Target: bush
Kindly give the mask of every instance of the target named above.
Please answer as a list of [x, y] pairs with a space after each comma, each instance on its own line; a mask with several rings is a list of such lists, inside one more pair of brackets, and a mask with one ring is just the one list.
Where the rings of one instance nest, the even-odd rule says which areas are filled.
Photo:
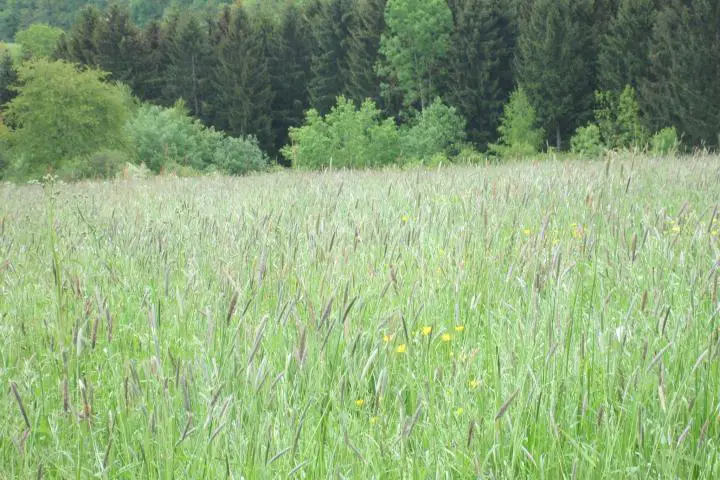
[[651, 140], [651, 152], [656, 155], [666, 156], [671, 155], [675, 155], [680, 145], [680, 144], [675, 127], [669, 127], [661, 130], [654, 135]]
[[487, 159], [486, 155], [480, 153], [472, 147], [465, 146], [456, 156], [454, 160], [455, 163], [476, 165], [485, 163]]
[[8, 136], [10, 152], [21, 176], [41, 176], [49, 170], [59, 170], [67, 162], [73, 163], [75, 159], [105, 149], [123, 150], [128, 145], [124, 127], [132, 112], [128, 90], [106, 82], [107, 73], [91, 69], [78, 70], [75, 65], [61, 61], [53, 62], [42, 58], [23, 63], [18, 72], [18, 95], [6, 105], [5, 120], [13, 129]]
[[280, 153], [292, 162], [293, 167], [315, 169], [331, 166], [342, 168], [373, 167], [391, 164], [396, 161], [399, 154], [399, 134], [393, 119], [381, 120], [381, 113], [372, 100], [366, 100], [358, 110], [352, 102], [341, 96], [337, 99], [337, 103], [324, 118], [316, 110], [310, 109], [306, 114], [305, 126], [297, 128], [291, 128], [289, 133], [291, 145], [284, 146]]
[[216, 148], [213, 159], [215, 165], [223, 171], [232, 175], [240, 175], [249, 173], [251, 171], [257, 171], [266, 169], [268, 165], [267, 159], [260, 149], [257, 140], [253, 137], [242, 139], [227, 137]]
[[501, 158], [519, 158], [531, 156], [538, 152], [542, 144], [544, 133], [542, 129], [535, 128], [536, 120], [536, 113], [523, 89], [519, 88], [511, 94], [508, 104], [504, 107], [504, 111], [498, 131], [499, 135], [499, 143], [489, 145], [489, 150]]
[[590, 124], [586, 126], [578, 128], [575, 134], [571, 139], [571, 151], [576, 154], [586, 157], [595, 158], [600, 156], [605, 152], [605, 147], [601, 139], [600, 130], [598, 126], [594, 124]]
[[92, 154], [81, 156], [65, 163], [58, 169], [57, 173], [58, 177], [66, 181], [74, 181], [87, 179], [114, 178], [119, 174], [123, 166], [129, 161], [129, 156], [125, 151], [111, 150], [102, 150]]
[[410, 158], [417, 158], [423, 160], [428, 160], [439, 153], [448, 156], [456, 154], [465, 139], [465, 130], [466, 122], [457, 112], [455, 108], [445, 105], [437, 98], [433, 103], [422, 112], [417, 115], [410, 127], [402, 132], [403, 154]]
[[190, 117], [182, 102], [178, 102], [174, 107], [168, 108], [145, 104], [141, 106], [136, 115], [126, 126], [138, 161], [145, 163], [149, 169], [157, 173], [166, 169], [173, 165], [189, 167], [196, 171], [204, 171], [214, 166], [228, 174], [243, 174], [253, 170], [264, 170], [267, 166], [267, 158], [258, 146], [257, 141], [252, 138], [233, 138], [205, 126], [200, 122]]
[[597, 105], [595, 112], [595, 117], [599, 130], [601, 139], [608, 148], [615, 149], [644, 148], [646, 143], [646, 133], [642, 126], [639, 107], [634, 89], [628, 85], [619, 96], [609, 91], [596, 92], [595, 96]]

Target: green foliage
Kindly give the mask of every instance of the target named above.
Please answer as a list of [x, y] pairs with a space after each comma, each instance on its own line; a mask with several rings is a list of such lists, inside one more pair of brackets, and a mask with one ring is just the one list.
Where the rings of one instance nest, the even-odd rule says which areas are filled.
[[651, 42], [649, 56], [652, 60], [649, 78], [642, 84], [641, 95], [653, 129], [673, 125], [681, 135], [695, 145], [707, 145], [720, 146], [720, 57], [720, 3], [715, 0], [671, 1], [658, 13]]
[[386, 81], [384, 88], [386, 97], [393, 95], [393, 89], [397, 89], [402, 96], [404, 108], [415, 107], [422, 110], [438, 95], [445, 71], [444, 59], [450, 47], [450, 39], [453, 25], [451, 12], [445, 0], [388, 0], [385, 11], [386, 30], [382, 37], [380, 47], [381, 58], [378, 67], [378, 72]]
[[651, 140], [651, 152], [656, 155], [665, 156], [672, 156], [676, 154], [680, 145], [676, 129], [673, 127], [667, 127], [654, 134]]
[[79, 156], [64, 163], [60, 166], [57, 172], [58, 177], [67, 181], [75, 181], [89, 179], [115, 178], [121, 170], [124, 165], [131, 159], [127, 151], [111, 150], [101, 150], [91, 154]]
[[599, 127], [593, 123], [586, 126], [578, 128], [575, 134], [571, 139], [571, 151], [574, 153], [584, 157], [595, 158], [600, 156], [604, 153], [606, 148], [602, 141]]
[[422, 160], [427, 160], [437, 154], [443, 154], [447, 156], [454, 155], [465, 140], [465, 121], [457, 112], [455, 108], [444, 105], [438, 97], [424, 110], [418, 113], [409, 127], [402, 132], [403, 155], [410, 158], [416, 158]]
[[539, 120], [548, 133], [555, 131], [557, 149], [562, 149], [562, 136], [591, 119], [595, 78], [594, 72], [595, 58], [595, 46], [593, 42], [593, 21], [592, 14], [593, 0], [534, 0], [520, 27], [520, 35], [518, 41], [518, 77], [538, 115]]
[[104, 82], [106, 73], [88, 68], [79, 72], [75, 66], [61, 61], [51, 61], [41, 58], [26, 62], [19, 68], [18, 96], [7, 104], [6, 121], [14, 128], [10, 135], [11, 154], [20, 164], [19, 172], [32, 175], [51, 169], [56, 169], [69, 160], [105, 149], [123, 149], [127, 144], [123, 126], [130, 115], [129, 102], [126, 90]]
[[644, 148], [646, 141], [646, 134], [641, 122], [639, 106], [636, 97], [635, 91], [631, 86], [627, 85], [619, 96], [610, 91], [596, 92], [596, 103], [595, 118], [604, 144], [611, 149]]
[[173, 165], [188, 166], [200, 172], [211, 168], [217, 168], [231, 174], [243, 174], [253, 170], [264, 170], [267, 166], [267, 160], [254, 139], [248, 137], [243, 139], [228, 137], [222, 133], [206, 127], [197, 120], [190, 117], [182, 102], [178, 102], [173, 108], [166, 108], [145, 104], [140, 107], [137, 113], [127, 125], [128, 134], [133, 144], [135, 157], [154, 172], [160, 172]]
[[487, 144], [497, 139], [496, 132], [504, 106], [514, 88], [513, 67], [516, 39], [516, 23], [508, 1], [502, 0], [457, 0], [449, 3], [453, 11], [455, 25], [452, 35], [452, 45], [447, 54], [449, 58], [449, 80], [444, 98], [449, 104], [457, 107], [459, 112], [467, 121], [468, 138], [482, 150], [486, 149]]
[[617, 12], [610, 22], [607, 34], [603, 36], [599, 45], [598, 64], [599, 82], [603, 89], [618, 93], [622, 91], [627, 85], [637, 85], [648, 76], [649, 70], [648, 54], [652, 37], [652, 33], [658, 0], [620, 0]]
[[12, 56], [8, 51], [3, 54], [0, 54], [0, 106], [1, 106], [13, 99], [16, 95], [16, 93], [12, 87], [16, 83], [18, 74]]
[[393, 119], [381, 120], [381, 113], [372, 100], [366, 100], [358, 110], [350, 100], [342, 96], [337, 99], [337, 103], [325, 117], [312, 108], [306, 114], [306, 122], [301, 128], [290, 128], [291, 144], [283, 148], [281, 152], [297, 168], [317, 169], [331, 166], [339, 168], [347, 167], [351, 168], [374, 167], [393, 163], [399, 155], [399, 134]]
[[272, 96], [269, 67], [264, 42], [264, 25], [258, 20], [253, 23], [244, 8], [225, 8], [218, 24], [218, 34], [214, 41], [216, 43], [217, 61], [212, 74], [212, 85], [210, 93], [215, 108], [208, 108], [206, 114], [215, 126], [233, 136], [242, 136], [253, 134], [261, 140], [264, 148], [268, 149], [273, 144], [270, 112], [272, 104]]
[[489, 150], [500, 157], [505, 159], [512, 158], [516, 159], [536, 154], [542, 146], [544, 131], [536, 126], [536, 111], [530, 103], [524, 88], [520, 87], [512, 93], [506, 106], [498, 128], [499, 138], [498, 144], [489, 144]]
[[26, 29], [16, 33], [15, 39], [22, 47], [23, 55], [31, 57], [51, 57], [56, 50], [60, 38], [64, 33], [62, 29], [45, 24], [33, 24]]

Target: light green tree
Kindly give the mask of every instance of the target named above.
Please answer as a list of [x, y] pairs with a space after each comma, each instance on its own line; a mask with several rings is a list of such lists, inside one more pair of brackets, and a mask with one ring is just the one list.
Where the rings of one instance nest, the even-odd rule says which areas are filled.
[[383, 87], [385, 97], [400, 95], [404, 107], [416, 107], [422, 110], [438, 95], [446, 69], [444, 59], [450, 47], [453, 24], [451, 11], [445, 0], [388, 0], [385, 11], [386, 32], [382, 35], [380, 47], [381, 58], [378, 65], [378, 73], [385, 81]]
[[124, 126], [129, 116], [131, 103], [127, 89], [103, 82], [107, 74], [97, 70], [89, 69], [78, 71], [74, 65], [61, 61], [50, 61], [42, 58], [26, 62], [19, 68], [17, 96], [7, 104], [6, 121], [15, 128], [9, 136], [11, 156], [15, 159], [18, 172], [27, 175], [37, 174], [49, 169], [56, 169], [72, 159], [104, 149], [121, 149], [125, 146]]
[[532, 155], [538, 152], [542, 144], [544, 132], [541, 128], [536, 128], [536, 114], [522, 86], [512, 93], [508, 103], [505, 107], [501, 122], [498, 128], [499, 138], [499, 143], [489, 145], [489, 150], [502, 158], [519, 158]]
[[398, 158], [400, 140], [397, 128], [392, 119], [382, 120], [380, 112], [372, 100], [367, 100], [358, 108], [349, 100], [342, 96], [337, 99], [337, 103], [325, 117], [321, 116], [318, 111], [311, 109], [307, 112], [305, 125], [299, 128], [291, 128], [289, 135], [292, 143], [282, 149], [282, 155], [296, 167], [313, 169], [331, 166], [340, 168], [375, 167], [390, 164]]
[[18, 32], [15, 37], [17, 42], [21, 45], [23, 54], [30, 57], [50, 57], [55, 52], [59, 39], [64, 33], [62, 29], [45, 24], [33, 24], [26, 29]]

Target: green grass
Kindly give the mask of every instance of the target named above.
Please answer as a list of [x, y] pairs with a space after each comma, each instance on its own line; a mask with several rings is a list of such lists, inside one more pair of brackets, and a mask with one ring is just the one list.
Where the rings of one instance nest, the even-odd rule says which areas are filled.
[[0, 186], [0, 412], [0, 477], [5, 478], [369, 478], [562, 478], [717, 478], [720, 473], [720, 343], [718, 308], [720, 158], [700, 157], [660, 161], [637, 157], [601, 162], [570, 162], [378, 172], [278, 173], [241, 178], [157, 179], [64, 185]]

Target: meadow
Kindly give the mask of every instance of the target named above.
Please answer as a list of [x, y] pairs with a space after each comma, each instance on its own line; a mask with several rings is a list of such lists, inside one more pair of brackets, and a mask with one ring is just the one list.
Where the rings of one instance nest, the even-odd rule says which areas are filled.
[[720, 472], [720, 342], [718, 290], [720, 259], [720, 157], [699, 156], [674, 159], [616, 156], [603, 162], [569, 161], [377, 171], [282, 172], [244, 177], [157, 178], [72, 184], [2, 185], [0, 191], [0, 478], [611, 478], [718, 478]]

